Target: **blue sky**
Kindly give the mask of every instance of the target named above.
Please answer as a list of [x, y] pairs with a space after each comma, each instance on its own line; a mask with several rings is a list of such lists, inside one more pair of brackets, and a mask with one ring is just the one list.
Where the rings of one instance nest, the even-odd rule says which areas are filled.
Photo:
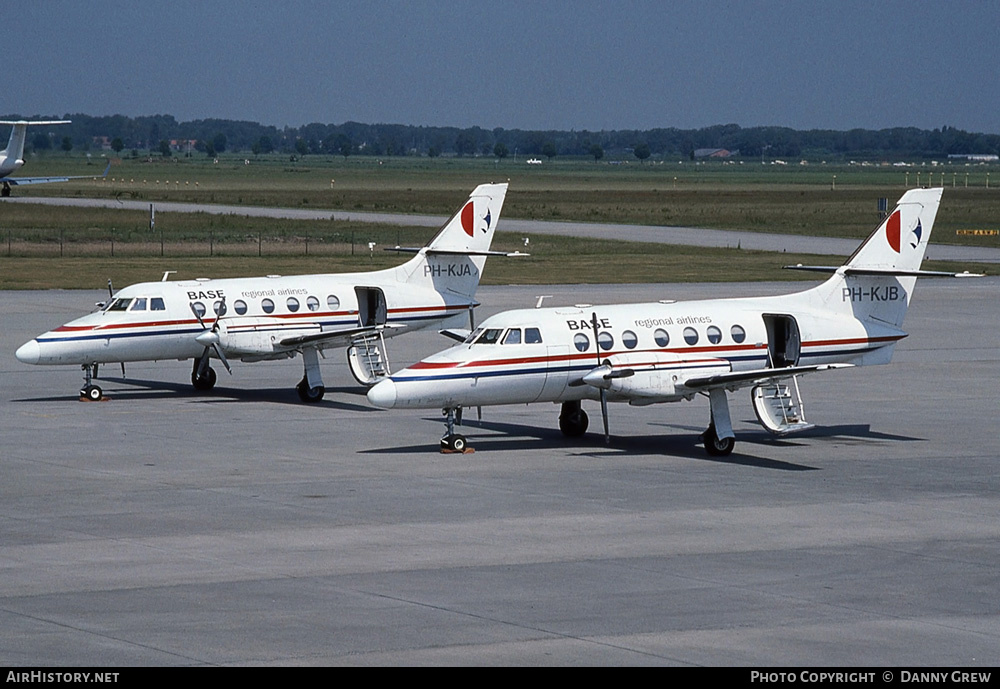
[[952, 126], [971, 131], [1000, 133], [1000, 2], [982, 0], [857, 2], [853, 0], [814, 2], [628, 1], [445, 2], [432, 0], [343, 2], [178, 0], [168, 3], [62, 0], [41, 0], [5, 6], [0, 33], [6, 52], [0, 113], [126, 115], [172, 114], [181, 121], [214, 117], [255, 121], [278, 126], [349, 121], [511, 129], [603, 129], [694, 128], [727, 123], [831, 129]]

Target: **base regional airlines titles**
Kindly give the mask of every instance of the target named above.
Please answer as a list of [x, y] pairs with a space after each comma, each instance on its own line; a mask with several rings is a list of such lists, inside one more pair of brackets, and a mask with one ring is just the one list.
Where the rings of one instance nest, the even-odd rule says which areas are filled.
[[[751, 671], [750, 681], [754, 683], [856, 683], [877, 682], [878, 672], [820, 672], [804, 670], [799, 672], [771, 672]], [[918, 672], [903, 670], [898, 672], [898, 677], [891, 671], [881, 672], [881, 680], [885, 683], [896, 681], [903, 683], [989, 683], [991, 679], [991, 672], [972, 672], [955, 670], [950, 672], [932, 671], [922, 671]]]

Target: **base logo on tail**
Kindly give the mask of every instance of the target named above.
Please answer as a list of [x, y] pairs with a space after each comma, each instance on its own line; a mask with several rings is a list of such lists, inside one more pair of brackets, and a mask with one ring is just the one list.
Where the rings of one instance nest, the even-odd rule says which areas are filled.
[[[896, 210], [887, 221], [886, 228], [886, 232], [887, 240], [890, 246], [896, 253], [900, 253], [901, 247], [901, 214], [899, 210]], [[910, 242], [911, 248], [915, 248], [919, 245], [922, 235], [922, 226], [918, 217], [916, 225], [911, 233], [915, 239]]]
[[[461, 212], [461, 223], [464, 231], [470, 237], [474, 237], [475, 222], [474, 201], [469, 201]], [[485, 217], [481, 219], [485, 222], [485, 226], [481, 228], [484, 233], [489, 231], [491, 223], [491, 214], [488, 208]]]

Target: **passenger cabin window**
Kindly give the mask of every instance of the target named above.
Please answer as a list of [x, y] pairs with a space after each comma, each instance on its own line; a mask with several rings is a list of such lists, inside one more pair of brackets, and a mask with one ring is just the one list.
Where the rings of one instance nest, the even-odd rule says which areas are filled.
[[611, 349], [614, 344], [614, 339], [612, 335], [608, 332], [601, 332], [598, 336], [598, 343], [601, 349], [606, 351]]
[[670, 339], [668, 334], [665, 330], [661, 329], [657, 329], [654, 333], [654, 340], [658, 346], [662, 347], [666, 347], [669, 343]]
[[264, 312], [269, 314], [273, 312], [275, 308], [274, 302], [268, 298], [264, 298], [261, 303], [262, 309]]
[[688, 345], [696, 345], [700, 337], [695, 329], [691, 327], [686, 327], [683, 332], [683, 336], [685, 341]]
[[633, 331], [627, 330], [622, 333], [622, 342], [624, 346], [628, 349], [634, 349], [638, 343], [638, 339], [636, 334]]
[[340, 302], [338, 298], [334, 295], [329, 295], [327, 298], [327, 304], [329, 309], [335, 311], [340, 307]]
[[309, 296], [307, 299], [307, 306], [308, 310], [313, 312], [318, 311], [320, 307], [320, 303], [318, 299], [314, 296]]
[[521, 342], [521, 330], [517, 328], [509, 329], [503, 339], [503, 345], [520, 344]]
[[234, 308], [237, 314], [242, 315], [246, 315], [248, 308], [246, 302], [242, 300], [237, 300], [234, 304]]
[[707, 330], [707, 337], [711, 344], [717, 344], [721, 342], [722, 338], [722, 332], [718, 327], [714, 326], [710, 326]]
[[525, 328], [525, 344], [534, 344], [542, 342], [542, 339], [539, 328]]
[[579, 333], [574, 336], [574, 345], [578, 351], [583, 352], [589, 350], [589, 339], [584, 333]]
[[147, 298], [135, 298], [129, 311], [145, 311], [147, 308]]
[[166, 310], [165, 305], [164, 299], [160, 297], [153, 297], [150, 301], [150, 306], [151, 310], [156, 311], [162, 311]]
[[298, 300], [294, 297], [289, 297], [286, 302], [287, 307], [290, 312], [296, 312], [300, 309], [300, 304]]
[[200, 302], [193, 302], [191, 305], [192, 309], [197, 315], [200, 318], [204, 317], [207, 311], [205, 305]]
[[218, 300], [213, 303], [213, 310], [216, 316], [220, 317], [225, 315], [227, 311], [227, 308], [224, 300]]
[[744, 328], [739, 325], [733, 325], [731, 329], [731, 336], [734, 342], [738, 343], [742, 343], [746, 338], [746, 334]]

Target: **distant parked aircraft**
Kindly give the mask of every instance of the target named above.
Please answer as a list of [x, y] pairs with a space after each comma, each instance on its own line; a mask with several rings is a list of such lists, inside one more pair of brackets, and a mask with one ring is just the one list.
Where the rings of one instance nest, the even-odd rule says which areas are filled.
[[[64, 182], [73, 179], [93, 179], [99, 175], [75, 176], [40, 177], [26, 177], [14, 178], [7, 176], [24, 166], [23, 153], [28, 126], [69, 124], [69, 120], [51, 121], [31, 121], [19, 120], [17, 121], [0, 121], [0, 125], [11, 125], [12, 129], [7, 146], [0, 154], [0, 178], [2, 178], [2, 189], [0, 189], [0, 196], [7, 197], [11, 195], [11, 186], [60, 182]], [[104, 172], [106, 176], [110, 167], [110, 163]]]

